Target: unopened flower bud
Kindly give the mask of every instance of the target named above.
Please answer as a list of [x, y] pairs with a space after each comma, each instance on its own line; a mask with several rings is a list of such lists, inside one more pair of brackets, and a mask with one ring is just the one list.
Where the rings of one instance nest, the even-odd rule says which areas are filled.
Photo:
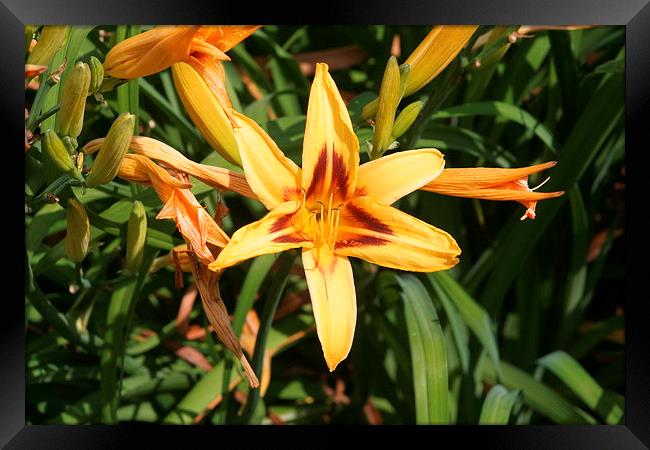
[[78, 62], [64, 81], [61, 90], [61, 108], [58, 114], [58, 129], [60, 134], [77, 138], [82, 130], [85, 107], [91, 79], [91, 73], [88, 64], [82, 62]]
[[34, 25], [25, 25], [24, 35], [25, 39], [25, 52], [28, 53], [34, 36], [34, 32], [36, 31], [37, 27]]
[[68, 202], [67, 211], [67, 234], [65, 240], [65, 251], [68, 258], [76, 263], [80, 263], [86, 257], [88, 250], [90, 238], [90, 226], [88, 217], [85, 209], [83, 205], [75, 199], [71, 198]]
[[176, 90], [185, 108], [193, 122], [211, 147], [227, 160], [232, 163], [241, 166], [242, 164], [238, 146], [234, 136], [232, 124], [224, 108], [206, 82], [193, 67], [185, 63], [177, 63], [172, 66], [172, 73]]
[[116, 175], [129, 148], [134, 129], [135, 115], [125, 112], [120, 115], [113, 123], [101, 147], [92, 167], [92, 170], [86, 181], [88, 187], [93, 187], [110, 182]]
[[91, 74], [91, 78], [89, 90], [90, 94], [99, 94], [104, 78], [104, 68], [102, 63], [95, 57], [91, 55], [90, 59], [89, 64]]
[[58, 136], [52, 129], [48, 129], [43, 135], [42, 140], [42, 145], [44, 153], [51, 162], [53, 166], [60, 171], [82, 182], [85, 180], [76, 166], [65, 145]]
[[[478, 26], [435, 26], [407, 59], [403, 65], [408, 65], [410, 69], [409, 74], [402, 97], [407, 97], [425, 86], [450, 64], [463, 47], [467, 44], [467, 43]], [[366, 120], [376, 115], [378, 101], [374, 100], [363, 107], [362, 118]]]
[[404, 134], [412, 125], [416, 119], [423, 107], [424, 103], [422, 101], [418, 101], [410, 104], [403, 109], [395, 120], [392, 131], [392, 136], [393, 140], [398, 138]]
[[144, 206], [141, 201], [134, 201], [130, 216], [128, 221], [126, 250], [125, 267], [129, 272], [134, 273], [138, 272], [142, 262], [146, 237], [147, 227], [147, 218]]
[[381, 84], [373, 136], [373, 156], [378, 157], [387, 148], [391, 141], [390, 139], [397, 107], [401, 99], [402, 87], [401, 83], [400, 70], [395, 57], [391, 56], [388, 61]]
[[435, 26], [407, 59], [405, 63], [410, 65], [411, 69], [405, 95], [405, 97], [421, 89], [437, 76], [451, 62], [470, 39], [477, 26]]
[[44, 65], [49, 65], [53, 56], [63, 45], [67, 39], [70, 28], [70, 26], [44, 26], [41, 32], [37, 43], [28, 57], [27, 64]]

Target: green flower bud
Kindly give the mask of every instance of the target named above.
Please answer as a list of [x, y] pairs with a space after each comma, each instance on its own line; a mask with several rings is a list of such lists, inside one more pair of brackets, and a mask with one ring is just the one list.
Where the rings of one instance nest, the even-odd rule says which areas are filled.
[[135, 115], [125, 112], [120, 115], [113, 123], [101, 147], [92, 167], [92, 170], [86, 181], [87, 187], [93, 187], [110, 182], [116, 175], [129, 148], [134, 131]]
[[[410, 73], [410, 65], [406, 64], [399, 65], [400, 75], [400, 98], [405, 96], [406, 90], [408, 86], [408, 77]], [[363, 120], [367, 120], [376, 115], [378, 106], [379, 98], [375, 98], [370, 102], [365, 105], [362, 109], [361, 115]]]
[[104, 70], [103, 65], [95, 56], [91, 56], [89, 63], [91, 74], [91, 79], [89, 91], [92, 94], [99, 94], [104, 78]]
[[139, 271], [143, 258], [147, 227], [147, 218], [144, 206], [141, 201], [134, 201], [130, 216], [128, 221], [126, 250], [125, 267], [129, 272], [134, 273]]
[[373, 157], [379, 157], [392, 141], [390, 139], [397, 107], [401, 99], [402, 89], [400, 73], [396, 58], [391, 56], [388, 61], [381, 84], [373, 136]]
[[27, 64], [44, 65], [49, 65], [54, 54], [62, 47], [66, 40], [71, 26], [44, 26], [41, 32], [37, 43], [28, 57]]
[[25, 25], [24, 38], [25, 36], [25, 52], [27, 53], [29, 50], [35, 32], [37, 28], [35, 25]]
[[43, 134], [42, 141], [42, 145], [44, 154], [51, 163], [54, 166], [60, 171], [82, 182], [84, 181], [79, 170], [72, 159], [65, 145], [55, 132], [51, 129], [49, 129]]
[[80, 263], [86, 257], [88, 250], [90, 238], [90, 226], [88, 217], [85, 209], [83, 205], [72, 197], [68, 202], [67, 213], [67, 234], [65, 240], [65, 251], [68, 258], [76, 263]]
[[397, 139], [405, 133], [412, 125], [416, 119], [423, 107], [424, 103], [421, 101], [417, 101], [410, 104], [403, 109], [398, 116], [395, 121], [393, 126], [392, 133], [393, 140]]
[[77, 138], [81, 132], [83, 125], [83, 120], [87, 97], [91, 79], [91, 73], [88, 64], [82, 62], [78, 62], [63, 83], [61, 94], [61, 107], [57, 117], [58, 130], [61, 135], [65, 135]]

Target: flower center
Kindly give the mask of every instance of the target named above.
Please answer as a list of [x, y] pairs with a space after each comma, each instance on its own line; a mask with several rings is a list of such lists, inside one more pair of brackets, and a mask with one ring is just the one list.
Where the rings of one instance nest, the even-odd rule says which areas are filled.
[[333, 253], [337, 237], [341, 213], [341, 209], [345, 203], [334, 205], [334, 192], [331, 193], [327, 203], [319, 200], [307, 204], [305, 191], [303, 190], [302, 206], [304, 211], [303, 216], [303, 231], [308, 234], [316, 246], [321, 247], [326, 245]]

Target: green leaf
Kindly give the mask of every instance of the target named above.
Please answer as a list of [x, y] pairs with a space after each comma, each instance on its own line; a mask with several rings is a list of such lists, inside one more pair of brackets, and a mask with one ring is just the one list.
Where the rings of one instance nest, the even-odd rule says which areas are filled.
[[[560, 153], [559, 161], [547, 186], [547, 191], [562, 190], [569, 190], [581, 177], [615, 126], [624, 109], [623, 76], [613, 75], [603, 83], [585, 108]], [[530, 254], [544, 234], [563, 204], [565, 196], [538, 204], [536, 221], [523, 224], [514, 218], [505, 226], [496, 238], [501, 244], [496, 249], [494, 258], [496, 262], [481, 296], [481, 302], [493, 316], [499, 311], [504, 298], [525, 260]]]
[[194, 126], [187, 120], [178, 107], [177, 107], [169, 101], [151, 84], [144, 78], [139, 78], [138, 81], [140, 89], [145, 96], [166, 115], [171, 122], [183, 135], [192, 139], [196, 142], [206, 145], [204, 139]]
[[467, 129], [446, 125], [431, 123], [424, 130], [421, 137], [417, 143], [416, 148], [429, 147], [437, 148], [442, 151], [449, 150], [453, 150], [460, 151], [484, 160], [497, 164], [502, 167], [510, 167], [515, 160], [515, 158], [511, 153], [507, 152], [500, 146], [489, 142], [484, 137], [473, 131]]
[[[178, 403], [163, 419], [163, 424], [192, 424], [197, 415], [205, 411], [210, 403], [217, 395], [224, 394], [224, 383], [223, 381], [225, 362], [224, 358], [215, 365], [211, 371], [204, 375]], [[231, 375], [231, 380], [238, 375], [234, 371]]]
[[509, 391], [504, 387], [500, 385], [496, 385], [491, 388], [486, 397], [483, 404], [479, 420], [479, 424], [499, 425], [507, 425], [509, 421], [512, 410], [516, 400], [520, 394], [519, 390]]
[[410, 348], [415, 398], [416, 424], [449, 424], [448, 395], [448, 381], [446, 347], [445, 338], [434, 307], [424, 285], [414, 275], [401, 275], [396, 277], [401, 287]]
[[529, 132], [535, 134], [552, 152], [557, 152], [559, 145], [552, 133], [540, 122], [528, 112], [514, 105], [499, 101], [487, 101], [465, 104], [456, 106], [437, 111], [433, 116], [433, 120], [454, 117], [485, 116], [494, 116], [503, 118], [518, 123], [526, 128]]
[[[595, 419], [585, 412], [571, 403], [552, 389], [534, 378], [529, 374], [505, 361], [501, 361], [502, 377], [502, 384], [508, 389], [521, 391], [524, 403], [539, 413], [558, 424], [596, 424]], [[484, 380], [494, 383], [494, 368], [489, 359], [485, 358], [481, 361], [485, 364], [483, 375]]]
[[140, 272], [124, 284], [120, 286], [112, 293], [105, 322], [107, 327], [104, 336], [104, 345], [100, 354], [100, 388], [102, 403], [102, 419], [103, 423], [113, 424], [117, 422], [117, 412], [120, 401], [121, 383], [121, 376], [125, 352], [126, 343], [134, 306], [138, 298], [153, 259], [154, 255], [150, 253], [145, 256], [140, 268]]
[[428, 279], [431, 283], [437, 294], [441, 299], [445, 298], [454, 305], [467, 325], [481, 343], [491, 359], [494, 367], [500, 372], [499, 354], [496, 339], [492, 328], [492, 323], [488, 314], [447, 272], [436, 272], [427, 274]]
[[579, 397], [582, 401], [599, 415], [608, 425], [620, 424], [623, 418], [624, 412], [624, 404], [618, 403], [616, 399], [603, 389], [583, 367], [572, 357], [564, 351], [558, 350], [547, 355], [539, 359], [538, 363], [549, 370], [555, 375]]
[[253, 261], [247, 272], [242, 285], [233, 314], [232, 324], [233, 332], [237, 337], [241, 334], [246, 317], [247, 312], [251, 309], [261, 286], [272, 266], [276, 260], [277, 255], [271, 254], [257, 257]]
[[617, 315], [609, 318], [601, 322], [596, 323], [591, 329], [575, 340], [570, 345], [568, 351], [573, 357], [579, 359], [588, 354], [588, 352], [600, 342], [608, 336], [618, 330], [624, 329], [625, 325], [625, 315]]

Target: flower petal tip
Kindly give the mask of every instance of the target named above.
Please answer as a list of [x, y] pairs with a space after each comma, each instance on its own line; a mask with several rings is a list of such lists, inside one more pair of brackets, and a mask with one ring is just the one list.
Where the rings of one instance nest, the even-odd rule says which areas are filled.
[[326, 357], [326, 363], [330, 372], [330, 373], [334, 371], [342, 360], [343, 359], [334, 358], [330, 358]]

